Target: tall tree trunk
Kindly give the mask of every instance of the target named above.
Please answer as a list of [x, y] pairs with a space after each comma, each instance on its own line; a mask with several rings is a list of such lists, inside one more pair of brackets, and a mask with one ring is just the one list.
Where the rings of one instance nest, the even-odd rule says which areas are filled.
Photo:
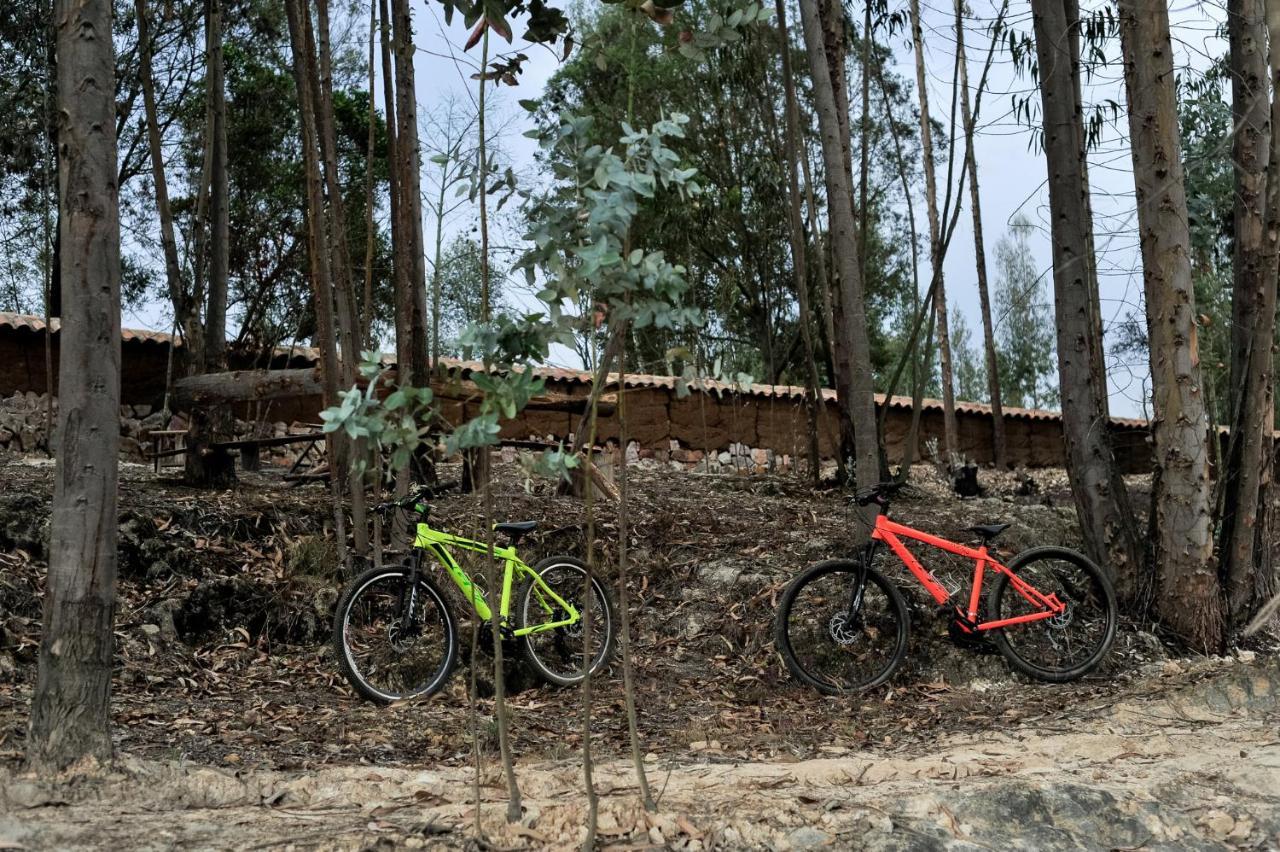
[[841, 122], [823, 42], [823, 31], [815, 0], [799, 0], [804, 36], [813, 85], [813, 94], [819, 122], [826, 174], [830, 236], [834, 245], [842, 307], [843, 332], [850, 345], [850, 361], [859, 367], [852, 372], [849, 394], [839, 401], [854, 426], [855, 448], [855, 473], [858, 485], [865, 487], [875, 483], [879, 475], [879, 443], [876, 424], [869, 342], [864, 305], [863, 285], [853, 212], [851, 186], [842, 144], [842, 127], [847, 127], [847, 121]]
[[[229, 190], [227, 152], [225, 83], [223, 45], [222, 0], [205, 0], [207, 75], [206, 79], [208, 152], [208, 201], [211, 215], [208, 244], [208, 283], [201, 359], [196, 366], [200, 372], [219, 371], [226, 367], [226, 317], [229, 279]], [[230, 454], [211, 445], [231, 430], [231, 412], [222, 408], [192, 409], [187, 445], [190, 450], [184, 454], [186, 483], [202, 487], [225, 488], [236, 482], [234, 460]]]
[[1001, 399], [998, 365], [990, 303], [981, 213], [979, 184], [975, 148], [975, 121], [971, 108], [964, 40], [963, 0], [955, 0], [957, 57], [960, 73], [961, 109], [966, 145], [965, 165], [968, 171], [975, 251], [976, 274], [983, 326], [985, 360], [992, 417], [993, 456], [997, 469], [1007, 469], [1007, 449]]
[[1042, 103], [1042, 117], [1050, 199], [1057, 346], [1064, 438], [1067, 450], [1068, 474], [1088, 555], [1099, 564], [1111, 568], [1122, 598], [1133, 598], [1142, 553], [1128, 494], [1114, 458], [1100, 400], [1107, 395], [1105, 384], [1100, 384], [1093, 362], [1096, 352], [1090, 341], [1094, 334], [1090, 274], [1088, 219], [1085, 201], [1088, 190], [1081, 164], [1083, 126], [1075, 106], [1074, 58], [1063, 48], [1071, 43], [1062, 39], [1069, 25], [1064, 0], [1033, 0], [1032, 7]]
[[[843, 7], [835, 0], [817, 0], [817, 8], [821, 30], [822, 44], [839, 131], [840, 155], [838, 164], [845, 177], [845, 185], [850, 188], [849, 203], [852, 224], [852, 191], [853, 179], [850, 138], [846, 59], [847, 37]], [[834, 275], [824, 278], [831, 318], [834, 377], [838, 398], [853, 398], [853, 377], [858, 365], [851, 354], [853, 344], [849, 337], [838, 269], [833, 269]], [[841, 459], [840, 472], [842, 476], [850, 473], [848, 463], [856, 454], [856, 430], [850, 409], [842, 404], [839, 409], [840, 429], [839, 455]], [[844, 250], [835, 241], [837, 236], [828, 232], [828, 245], [833, 253]], [[859, 237], [852, 226], [846, 237], [856, 241]], [[857, 249], [857, 242], [851, 244]]]
[[155, 96], [149, 14], [146, 0], [135, 0], [138, 31], [139, 73], [142, 85], [155, 199], [161, 234], [161, 240], [165, 262], [166, 282], [176, 321], [180, 321], [185, 312], [181, 271], [164, 166], [164, 155]]
[[[328, 0], [316, 0], [319, 55], [318, 75], [314, 63], [313, 38], [309, 14], [303, 22], [313, 103], [318, 107], [318, 126], [326, 187], [329, 203], [327, 208], [336, 306], [338, 339], [341, 343], [339, 367], [342, 387], [349, 388], [355, 385], [362, 346], [344, 204], [336, 151], [336, 135], [332, 99], [332, 64], [330, 46]], [[365, 452], [367, 444], [339, 439], [339, 456], [330, 460], [332, 475], [346, 473], [350, 494], [354, 550], [359, 557], [368, 553], [368, 534], [363, 475], [351, 463], [352, 458]]]
[[382, 81], [386, 122], [388, 174], [393, 273], [393, 303], [397, 362], [402, 384], [411, 385], [412, 356], [411, 343], [412, 319], [412, 302], [407, 297], [409, 290], [407, 261], [404, 244], [405, 234], [400, 199], [399, 155], [396, 135], [397, 125], [395, 101], [396, 86], [392, 62], [392, 25], [388, 10], [387, 0], [379, 0]]
[[227, 152], [225, 79], [224, 69], [222, 0], [208, 0], [207, 24], [210, 108], [212, 141], [212, 154], [210, 180], [210, 197], [211, 217], [208, 301], [205, 326], [206, 340], [204, 368], [206, 372], [226, 369], [226, 321], [229, 268], [229, 190]]
[[1088, 171], [1088, 145], [1084, 127], [1084, 104], [1082, 90], [1082, 77], [1080, 35], [1081, 26], [1078, 0], [1065, 0], [1064, 6], [1068, 29], [1068, 45], [1072, 64], [1073, 100], [1073, 111], [1082, 130], [1079, 134], [1079, 154], [1081, 178], [1082, 205], [1087, 245], [1086, 258], [1091, 332], [1087, 342], [1092, 351], [1090, 360], [1095, 382], [1103, 391], [1097, 398], [1100, 419], [1109, 423], [1109, 393], [1106, 371], [1102, 316], [1094, 237], [1091, 194]]
[[930, 256], [935, 288], [934, 305], [939, 353], [944, 414], [944, 442], [946, 457], [945, 461], [948, 466], [958, 463], [959, 448], [954, 395], [953, 374], [948, 312], [942, 265], [943, 261], [941, 228], [937, 196], [931, 121], [929, 107], [919, 0], [910, 0], [910, 12], [920, 117], [922, 155], [924, 171], [926, 201], [930, 236]]
[[397, 298], [403, 300], [411, 318], [410, 335], [410, 365], [404, 373], [411, 383], [423, 380], [427, 374], [429, 340], [426, 331], [424, 238], [422, 224], [418, 124], [414, 64], [415, 49], [412, 32], [412, 20], [409, 0], [393, 0], [393, 43], [395, 63], [397, 169], [400, 212], [404, 233], [400, 258], [406, 265], [407, 292], [400, 293]]
[[[1279, 186], [1280, 153], [1273, 129], [1280, 104], [1280, 92], [1273, 96], [1270, 116], [1267, 111], [1267, 33], [1264, 27], [1264, 0], [1230, 0], [1227, 8], [1233, 103], [1234, 244], [1231, 344], [1231, 438], [1225, 468], [1225, 493], [1221, 531], [1221, 570], [1225, 585], [1225, 616], [1229, 627], [1238, 629], [1275, 592], [1266, 529], [1274, 451], [1271, 437], [1273, 352], [1276, 300], [1276, 227], [1280, 225]], [[1280, 76], [1280, 48], [1273, 28], [1270, 63]], [[1266, 25], [1275, 28], [1280, 22], [1271, 20], [1280, 10], [1280, 5], [1265, 9]]]
[[793, 278], [799, 306], [799, 321], [804, 350], [807, 384], [806, 404], [808, 423], [808, 438], [807, 445], [811, 482], [816, 486], [820, 480], [821, 464], [819, 440], [819, 420], [821, 401], [821, 384], [818, 374], [812, 337], [812, 319], [809, 299], [806, 263], [806, 247], [802, 216], [802, 203], [798, 172], [798, 111], [791, 62], [791, 47], [786, 18], [785, 0], [775, 0], [778, 28], [781, 45], [783, 87], [785, 95], [786, 120], [784, 154], [786, 163], [790, 209], [790, 236], [793, 265]]
[[37, 672], [27, 744], [29, 766], [40, 771], [59, 771], [87, 758], [105, 762], [111, 760], [110, 695], [116, 567], [120, 375], [120, 242], [116, 153], [115, 71], [111, 0], [58, 0], [55, 11], [60, 160], [59, 185], [63, 257], [61, 272], [63, 292], [59, 379], [59, 447], [52, 511], [49, 562]]
[[1221, 647], [1223, 618], [1214, 562], [1207, 418], [1198, 350], [1194, 292], [1190, 261], [1190, 236], [1180, 144], [1168, 10], [1164, 0], [1119, 0], [1121, 45], [1124, 62], [1139, 234], [1143, 261], [1154, 414], [1152, 425], [1156, 463], [1160, 466], [1159, 488], [1153, 496], [1157, 535], [1152, 543], [1159, 580], [1158, 606], [1162, 621], [1197, 647], [1207, 651]]
[[367, 77], [368, 107], [365, 182], [365, 234], [366, 238], [364, 270], [364, 281], [360, 323], [362, 341], [370, 342], [373, 317], [373, 266], [375, 255], [375, 207], [374, 158], [377, 119], [375, 94], [375, 56], [378, 27], [378, 4], [370, 1], [370, 10]]
[[[307, 24], [305, 20], [309, 13], [305, 0], [285, 0], [290, 36], [294, 75], [300, 110], [300, 136], [303, 153], [305, 181], [307, 192], [306, 218], [308, 230], [308, 250], [310, 257], [310, 274], [317, 324], [315, 343], [320, 352], [324, 403], [327, 407], [336, 404], [340, 385], [340, 368], [338, 358], [334, 312], [333, 281], [325, 223], [324, 191], [319, 162], [316, 107], [309, 79]], [[346, 564], [345, 520], [341, 499], [341, 484], [335, 465], [330, 480], [334, 505], [335, 536], [340, 563]], [[331, 463], [339, 457], [334, 433], [327, 436], [327, 450]]]

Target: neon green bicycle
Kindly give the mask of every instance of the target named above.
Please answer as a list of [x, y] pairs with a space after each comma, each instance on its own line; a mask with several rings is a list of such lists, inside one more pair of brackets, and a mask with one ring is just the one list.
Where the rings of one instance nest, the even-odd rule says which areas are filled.
[[[348, 585], [337, 604], [332, 642], [342, 672], [359, 695], [380, 704], [433, 695], [446, 685], [458, 659], [459, 629], [446, 597], [423, 565], [427, 557], [435, 561], [453, 581], [487, 633], [492, 614], [491, 599], [450, 553], [454, 549], [489, 554], [488, 544], [442, 532], [428, 526], [430, 489], [423, 489], [409, 497], [374, 507], [385, 515], [397, 509], [409, 511], [416, 522], [416, 536], [405, 564], [367, 570]], [[508, 547], [493, 546], [493, 557], [504, 565], [498, 602], [502, 640], [518, 645], [535, 673], [551, 684], [568, 687], [581, 682], [588, 652], [593, 675], [610, 661], [615, 635], [613, 606], [606, 588], [578, 558], [552, 555], [531, 567], [517, 556], [518, 540], [536, 529], [536, 522], [498, 523], [493, 530], [510, 541]], [[582, 604], [590, 575], [589, 607]], [[590, 621], [590, 631], [585, 630], [584, 610]]]

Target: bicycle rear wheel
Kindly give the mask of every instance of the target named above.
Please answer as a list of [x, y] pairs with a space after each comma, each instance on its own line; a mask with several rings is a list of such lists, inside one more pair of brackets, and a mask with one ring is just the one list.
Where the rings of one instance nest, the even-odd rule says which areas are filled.
[[416, 593], [412, 595], [411, 607], [406, 600], [410, 570], [405, 565], [368, 570], [348, 585], [336, 608], [333, 635], [334, 650], [340, 669], [357, 694], [380, 705], [410, 698], [430, 696], [440, 690], [448, 679], [456, 662], [458, 643], [455, 622], [442, 593], [430, 578], [419, 572]]
[[897, 588], [881, 574], [868, 566], [861, 606], [851, 617], [850, 606], [860, 567], [854, 560], [832, 560], [811, 567], [795, 578], [783, 594], [775, 621], [775, 643], [789, 670], [798, 679], [826, 695], [841, 695], [875, 687], [887, 681], [905, 658], [908, 645], [909, 619], [905, 602]]
[[[1061, 547], [1039, 547], [1019, 553], [1007, 566], [1012, 572], [1043, 595], [1055, 594], [1068, 608], [1059, 616], [994, 630], [994, 639], [999, 650], [1016, 669], [1038, 680], [1060, 683], [1077, 679], [1095, 668], [1110, 649], [1117, 628], [1117, 607], [1112, 584], [1099, 567], [1081, 553]], [[1008, 575], [1000, 573], [990, 591], [989, 608], [992, 621], [1037, 613], [1041, 608], [1022, 595], [1010, 581]]]
[[[526, 634], [521, 639], [526, 660], [541, 678], [554, 685], [572, 686], [582, 682], [585, 658], [590, 654], [593, 677], [610, 661], [616, 632], [613, 605], [607, 590], [599, 577], [591, 575], [589, 607], [585, 608], [590, 621], [590, 641], [587, 641], [584, 619], [580, 618], [575, 623]], [[581, 561], [571, 557], [553, 556], [539, 562], [532, 569], [554, 593], [577, 610], [580, 615], [584, 612], [584, 595], [588, 570]], [[521, 629], [566, 620], [568, 613], [536, 583], [527, 580], [521, 586], [516, 598], [517, 624]]]

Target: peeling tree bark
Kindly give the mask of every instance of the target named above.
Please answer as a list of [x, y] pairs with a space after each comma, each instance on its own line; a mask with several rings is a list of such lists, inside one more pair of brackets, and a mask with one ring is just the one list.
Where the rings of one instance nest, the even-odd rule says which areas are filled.
[[1109, 567], [1122, 599], [1134, 597], [1141, 550], [1126, 487], [1115, 463], [1101, 401], [1106, 395], [1106, 386], [1097, 379], [1103, 371], [1095, 367], [1094, 328], [1090, 278], [1092, 263], [1086, 204], [1088, 189], [1082, 166], [1083, 128], [1076, 105], [1073, 56], [1068, 52], [1073, 40], [1062, 38], [1069, 26], [1064, 0], [1033, 0], [1032, 7], [1042, 103], [1042, 116], [1050, 198], [1057, 348], [1068, 474], [1087, 553], [1098, 564]]
[[61, 435], [52, 510], [50, 551], [37, 679], [33, 694], [26, 754], [31, 767], [39, 771], [58, 771], [86, 758], [103, 762], [111, 760], [110, 695], [116, 567], [120, 373], [120, 259], [115, 110], [115, 81], [111, 0], [58, 0], [55, 9], [59, 130], [59, 185], [63, 299], [59, 393], [59, 430]]

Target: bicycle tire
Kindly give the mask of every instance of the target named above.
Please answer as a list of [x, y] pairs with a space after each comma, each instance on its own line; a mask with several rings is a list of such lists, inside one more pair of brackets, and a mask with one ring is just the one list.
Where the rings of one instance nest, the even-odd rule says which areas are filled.
[[[375, 685], [363, 673], [353, 654], [348, 637], [351, 615], [359, 601], [368, 595], [378, 581], [400, 579], [402, 585], [406, 581], [409, 567], [401, 565], [367, 570], [350, 582], [344, 591], [335, 609], [332, 642], [339, 669], [352, 688], [364, 699], [383, 705], [412, 698], [424, 698], [435, 694], [447, 683], [457, 662], [458, 652], [458, 639], [456, 622], [444, 594], [429, 576], [419, 572], [418, 583], [420, 591], [436, 606], [443, 627], [444, 651], [442, 659], [424, 683], [402, 692], [393, 692]], [[388, 634], [388, 644], [394, 643]]]
[[[555, 686], [573, 686], [582, 682], [581, 663], [582, 651], [565, 653], [564, 638], [576, 636], [575, 624], [541, 633], [523, 635], [520, 642], [524, 657], [540, 678]], [[566, 556], [551, 556], [540, 561], [531, 569], [559, 595], [581, 611], [581, 580], [588, 574], [588, 567], [578, 559]], [[616, 640], [615, 609], [607, 588], [598, 576], [591, 574], [595, 603], [590, 612], [593, 635], [603, 635], [604, 639], [591, 664], [590, 672], [593, 677], [611, 661]], [[520, 584], [516, 597], [516, 622], [520, 629], [542, 623], [542, 619], [535, 619], [534, 607], [541, 608], [533, 594], [535, 587], [532, 580], [525, 580]], [[547, 579], [546, 574], [556, 568], [566, 568], [579, 579], [577, 588], [563, 589]], [[558, 645], [564, 666], [553, 668], [550, 654], [543, 641], [549, 634], [553, 644]], [[574, 655], [579, 658], [575, 670], [572, 666]], [[595, 633], [603, 627], [603, 634]]]
[[[807, 685], [826, 695], [839, 696], [868, 690], [885, 683], [905, 660], [909, 642], [909, 615], [905, 601], [896, 586], [869, 565], [866, 570], [866, 590], [877, 589], [883, 597], [883, 611], [876, 617], [880, 628], [891, 627], [883, 622], [892, 620], [891, 652], [887, 655], [882, 668], [873, 667], [871, 677], [859, 678], [847, 685], [838, 685], [830, 678], [824, 679], [801, 660], [795, 646], [798, 625], [793, 626], [791, 617], [798, 598], [806, 589], [832, 574], [848, 573], [848, 586], [842, 578], [835, 583], [835, 592], [852, 587], [861, 568], [857, 560], [829, 560], [810, 567], [793, 579], [782, 596], [775, 619], [775, 644], [791, 674]], [[830, 620], [820, 625], [813, 623], [809, 632], [828, 633], [832, 648], [851, 647], [858, 639], [847, 642], [838, 641], [832, 632], [837, 610], [833, 610]], [[832, 597], [831, 605], [837, 608], [836, 598]]]
[[[1100, 610], [1101, 623], [1097, 641], [1087, 656], [1078, 662], [1064, 667], [1045, 666], [1027, 658], [1025, 647], [1019, 649], [1020, 642], [1011, 641], [1010, 636], [1032, 635], [1030, 631], [1044, 631], [1053, 645], [1052, 631], [1066, 629], [1053, 626], [1047, 620], [992, 630], [997, 648], [1014, 668], [1033, 679], [1051, 683], [1062, 683], [1076, 680], [1095, 668], [1110, 650], [1117, 630], [1118, 610], [1113, 585], [1102, 569], [1082, 553], [1063, 547], [1045, 546], [1028, 549], [1016, 555], [1007, 566], [1013, 574], [1030, 573], [1031, 566], [1051, 560], [1066, 563], [1077, 569], [1092, 582], [1093, 588], [1089, 591]], [[1022, 598], [1009, 583], [1008, 575], [1000, 573], [991, 588], [988, 606], [992, 621], [1017, 615], [1012, 610], [1012, 603]], [[1022, 577], [1043, 593], [1054, 592], [1074, 603], [1073, 593], [1060, 589], [1046, 589], [1038, 587], [1034, 578]], [[1014, 591], [1006, 603], [1006, 589]]]

